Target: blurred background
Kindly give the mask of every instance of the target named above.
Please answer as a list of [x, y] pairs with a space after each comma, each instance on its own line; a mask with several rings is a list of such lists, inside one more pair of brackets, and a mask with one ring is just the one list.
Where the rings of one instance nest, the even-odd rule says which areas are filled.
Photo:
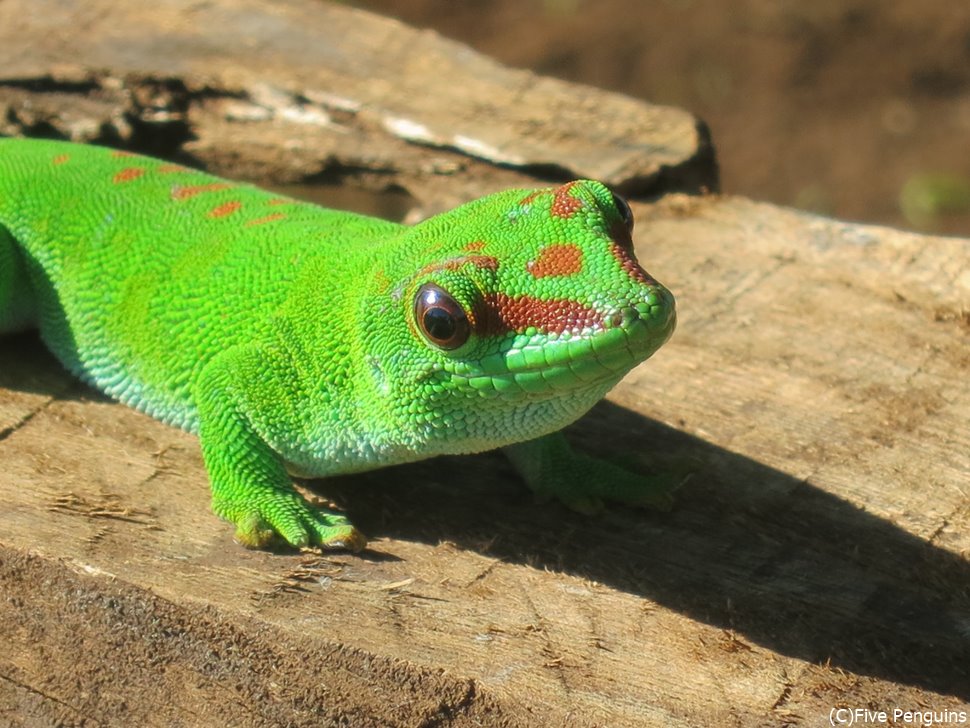
[[416, 27], [433, 28], [511, 66], [626, 93], [653, 103], [679, 106], [696, 114], [710, 126], [721, 169], [722, 191], [843, 218], [940, 233], [970, 235], [970, 2], [963, 0], [551, 0], [356, 0], [346, 3], [398, 18]]

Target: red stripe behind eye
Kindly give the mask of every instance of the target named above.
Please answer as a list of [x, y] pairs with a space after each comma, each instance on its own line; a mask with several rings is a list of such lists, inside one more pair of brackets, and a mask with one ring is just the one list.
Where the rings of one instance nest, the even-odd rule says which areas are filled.
[[566, 331], [579, 331], [588, 327], [602, 327], [604, 323], [602, 315], [594, 309], [578, 302], [565, 299], [553, 300], [544, 300], [525, 295], [513, 297], [503, 293], [492, 293], [486, 295], [476, 316], [476, 331], [482, 336], [490, 336], [524, 332], [528, 327], [534, 327], [541, 333], [562, 333]]

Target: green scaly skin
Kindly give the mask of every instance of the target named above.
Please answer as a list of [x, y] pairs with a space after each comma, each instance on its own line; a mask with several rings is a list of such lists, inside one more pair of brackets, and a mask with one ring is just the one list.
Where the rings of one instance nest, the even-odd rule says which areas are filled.
[[236, 525], [238, 541], [255, 548], [281, 538], [296, 547], [363, 548], [366, 539], [342, 515], [312, 506], [293, 489], [289, 473], [312, 477], [354, 472], [450, 453], [471, 453], [505, 446], [513, 463], [536, 492], [588, 513], [604, 501], [664, 505], [671, 482], [644, 478], [570, 449], [558, 430], [580, 417], [629, 371], [667, 341], [676, 321], [672, 295], [640, 268], [632, 254], [630, 210], [599, 182], [577, 181], [554, 189], [510, 190], [488, 196], [410, 227], [312, 205], [160, 161], [101, 148], [48, 141], [0, 139], [0, 333], [36, 327], [47, 346], [72, 373], [112, 397], [198, 435], [211, 483], [213, 511]]

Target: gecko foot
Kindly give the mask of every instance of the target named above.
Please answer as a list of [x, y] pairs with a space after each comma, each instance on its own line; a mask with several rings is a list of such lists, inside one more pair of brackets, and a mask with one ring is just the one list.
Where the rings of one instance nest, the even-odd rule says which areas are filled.
[[291, 546], [303, 550], [321, 548], [329, 550], [340, 549], [355, 552], [362, 550], [367, 544], [366, 537], [342, 515], [321, 507], [313, 506], [295, 491], [287, 492], [276, 492], [270, 497], [264, 493], [262, 498], [243, 501], [213, 499], [212, 508], [217, 515], [236, 525], [235, 539], [241, 544], [249, 548], [264, 548], [282, 540]]
[[593, 515], [603, 510], [605, 503], [612, 502], [661, 511], [671, 510], [674, 500], [673, 493], [689, 478], [690, 473], [685, 469], [648, 475], [639, 474], [610, 461], [572, 450], [560, 432], [535, 440], [507, 446], [503, 449], [541, 503], [555, 498], [572, 510], [588, 515]]

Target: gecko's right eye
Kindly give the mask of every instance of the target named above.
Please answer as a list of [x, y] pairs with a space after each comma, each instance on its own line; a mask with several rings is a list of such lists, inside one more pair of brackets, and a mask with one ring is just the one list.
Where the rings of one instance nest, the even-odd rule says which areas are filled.
[[631, 209], [625, 199], [614, 192], [612, 195], [613, 202], [619, 213], [624, 224], [629, 232], [632, 233], [634, 225], [634, 217]]
[[423, 336], [435, 347], [445, 350], [455, 349], [463, 345], [470, 336], [471, 328], [467, 315], [459, 303], [445, 290], [434, 284], [429, 283], [422, 286], [416, 294], [414, 307], [415, 321]]

